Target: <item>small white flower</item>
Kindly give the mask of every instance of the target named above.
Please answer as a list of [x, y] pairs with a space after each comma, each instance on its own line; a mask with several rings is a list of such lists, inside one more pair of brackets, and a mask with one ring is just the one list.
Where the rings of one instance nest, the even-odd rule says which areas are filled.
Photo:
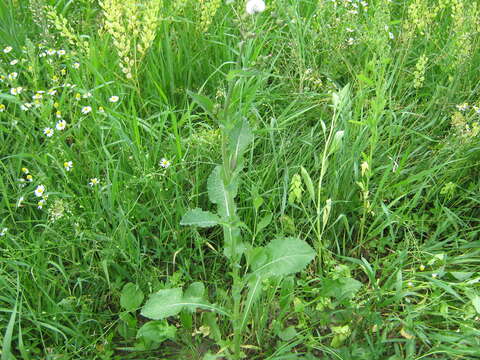
[[58, 90], [52, 89], [50, 89], [47, 93], [52, 96], [56, 95], [57, 91]]
[[23, 111], [27, 111], [34, 105], [31, 103], [25, 103], [21, 105], [20, 108]]
[[4, 54], [5, 52], [6, 54], [11, 52], [13, 48], [10, 46], [8, 46], [4, 48], [3, 50]]
[[22, 195], [18, 200], [16, 206], [18, 208], [19, 208], [24, 200], [24, 198]]
[[393, 39], [395, 38], [393, 33], [391, 32], [388, 33], [390, 39], [394, 40]]
[[45, 52], [49, 55], [53, 55], [57, 52], [53, 49], [50, 49]]
[[57, 51], [57, 54], [60, 56], [64, 56], [66, 53], [66, 51], [62, 49], [61, 49]]
[[109, 100], [111, 103], [115, 103], [119, 101], [119, 97], [114, 95], [110, 97]]
[[10, 61], [10, 65], [15, 65], [20, 61], [17, 59], [12, 59], [14, 60]]
[[20, 94], [23, 90], [23, 88], [21, 87], [17, 87], [15, 88], [11, 88], [10, 91], [11, 95], [16, 95]]
[[251, 15], [256, 14], [254, 13], [259, 13], [264, 11], [266, 7], [265, 2], [262, 0], [249, 0], [246, 5], [246, 12]]
[[89, 92], [86, 93], [81, 96], [84, 98], [88, 98], [92, 97], [92, 94]]
[[87, 114], [91, 112], [92, 110], [93, 109], [89, 106], [84, 106], [81, 110], [81, 111], [83, 114]]
[[65, 120], [61, 120], [56, 123], [56, 129], [60, 131], [61, 131], [65, 129], [67, 124]]
[[13, 72], [9, 74], [8, 77], [9, 80], [14, 80], [18, 77], [18, 73], [17, 72]]
[[433, 273], [432, 272], [431, 277], [435, 279], [436, 277], [437, 279], [438, 275], [437, 273]]
[[97, 178], [92, 178], [89, 183], [90, 186], [92, 187], [98, 185], [100, 182], [101, 181]]
[[44, 198], [38, 201], [40, 202], [37, 203], [37, 207], [38, 209], [42, 209], [43, 207], [46, 203], [46, 199]]
[[43, 185], [39, 185], [34, 192], [36, 197], [42, 197], [44, 194], [45, 190], [45, 186]]
[[65, 169], [67, 172], [71, 170], [73, 167], [73, 162], [71, 161], [66, 161], [65, 163], [64, 161], [64, 165], [63, 163]]
[[39, 100], [43, 98], [43, 95], [41, 93], [37, 93], [31, 97], [33, 98], [31, 99], [35, 100]]
[[170, 161], [164, 158], [162, 158], [160, 162], [160, 166], [164, 168], [166, 168], [170, 167], [171, 163]]
[[104, 108], [100, 106], [98, 109], [98, 112], [101, 113], [105, 113], [105, 112]]
[[0, 232], [0, 236], [5, 236], [8, 230], [8, 228], [4, 227], [6, 228], [2, 228]]
[[72, 64], [72, 67], [75, 69], [79, 69], [80, 67], [80, 63], [78, 62], [76, 62]]
[[44, 134], [48, 137], [52, 137], [54, 133], [54, 130], [48, 127], [43, 130]]
[[467, 103], [462, 103], [464, 104], [456, 105], [456, 106], [459, 111], [465, 111], [469, 109], [469, 104]]

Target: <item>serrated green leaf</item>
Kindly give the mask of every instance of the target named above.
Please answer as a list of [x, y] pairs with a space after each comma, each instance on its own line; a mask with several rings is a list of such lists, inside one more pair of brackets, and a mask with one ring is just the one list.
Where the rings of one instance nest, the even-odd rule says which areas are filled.
[[315, 256], [315, 252], [313, 248], [304, 241], [292, 237], [287, 238], [282, 238], [271, 241], [266, 247], [267, 261], [263, 264], [259, 266], [259, 264], [252, 264], [253, 272], [254, 275], [263, 277], [274, 276], [283, 276], [295, 273], [302, 270], [312, 261]]
[[232, 159], [236, 161], [241, 157], [248, 146], [253, 140], [253, 134], [251, 130], [247, 120], [243, 120], [238, 122], [238, 123], [233, 129], [230, 134], [229, 139], [229, 147], [232, 155]]
[[194, 209], [190, 210], [186, 213], [185, 213], [180, 222], [181, 225], [188, 225], [200, 227], [211, 227], [216, 225], [220, 222], [220, 218], [215, 214], [203, 210], [199, 208]]
[[164, 319], [164, 318], [178, 314], [182, 309], [184, 305], [183, 302], [183, 293], [181, 288], [174, 288], [172, 289], [167, 289], [161, 290], [156, 293], [151, 295], [149, 299], [142, 309], [141, 314], [146, 317], [151, 319], [158, 320]]
[[228, 207], [228, 203], [232, 203], [237, 193], [238, 187], [238, 182], [234, 181], [227, 187], [224, 183], [222, 176], [223, 168], [222, 166], [217, 166], [212, 172], [209, 177], [207, 183], [207, 188], [210, 201], [218, 206], [218, 213], [223, 217], [229, 217], [232, 215]]
[[133, 311], [139, 308], [144, 299], [144, 295], [140, 288], [136, 285], [132, 283], [127, 283], [123, 288], [121, 293], [120, 302], [121, 307], [128, 311]]

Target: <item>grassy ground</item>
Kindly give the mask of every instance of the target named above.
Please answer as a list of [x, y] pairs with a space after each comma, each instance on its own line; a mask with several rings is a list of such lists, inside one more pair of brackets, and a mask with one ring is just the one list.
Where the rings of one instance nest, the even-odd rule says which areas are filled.
[[[149, 2], [79, 0], [6, 0], [0, 3], [0, 266], [0, 359], [224, 359], [232, 334], [231, 323], [219, 314], [202, 310], [168, 318], [170, 334], [137, 332], [147, 321], [138, 310], [148, 295], [162, 289], [204, 282], [211, 303], [231, 308], [231, 280], [220, 228], [194, 229], [179, 224], [188, 208], [208, 208], [207, 176], [222, 159], [222, 130], [193, 95], [200, 93], [211, 98], [215, 109], [228, 98], [228, 81], [237, 62], [242, 66], [242, 85], [236, 89], [234, 106], [254, 131], [254, 140], [246, 154], [237, 202], [244, 240], [256, 246], [276, 237], [295, 236], [308, 242], [318, 253], [314, 261], [299, 275], [265, 281], [241, 343], [246, 359], [480, 359], [480, 222], [480, 162], [479, 2], [462, 0], [372, 0], [367, 3], [354, 0], [271, 0], [262, 14], [246, 15], [243, 1], [163, 1], [157, 15]], [[114, 23], [114, 14], [124, 4], [132, 4], [128, 18], [137, 13], [137, 23]], [[131, 308], [125, 296], [129, 282], [140, 302]]]

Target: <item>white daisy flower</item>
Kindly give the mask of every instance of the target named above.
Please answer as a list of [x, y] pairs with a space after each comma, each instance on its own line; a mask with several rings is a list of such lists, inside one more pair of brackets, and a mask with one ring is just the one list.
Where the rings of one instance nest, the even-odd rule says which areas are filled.
[[90, 179], [89, 185], [92, 187], [98, 185], [100, 182], [101, 181], [97, 178], [94, 178]]
[[109, 98], [109, 102], [114, 103], [118, 102], [119, 101], [119, 97], [115, 95], [114, 95]]
[[65, 129], [67, 124], [65, 120], [61, 120], [56, 123], [56, 129], [60, 131], [61, 131]]
[[39, 185], [34, 192], [36, 197], [42, 197], [44, 194], [45, 190], [45, 186], [43, 185]]
[[3, 104], [0, 104], [0, 112], [4, 112], [6, 108], [7, 107]]
[[50, 89], [47, 93], [52, 96], [56, 95], [57, 91], [58, 90], [52, 89]]
[[14, 80], [18, 77], [18, 73], [17, 72], [13, 72], [9, 74], [8, 77], [9, 80]]
[[170, 167], [171, 163], [170, 161], [164, 158], [162, 158], [160, 162], [160, 166], [164, 168], [166, 168]]
[[11, 52], [13, 48], [10, 46], [8, 46], [4, 48], [3, 50], [4, 54], [5, 52], [6, 54]]
[[53, 55], [57, 52], [53, 49], [50, 49], [45, 52], [49, 55]]
[[63, 163], [65, 169], [67, 172], [71, 170], [73, 167], [73, 162], [71, 161], [66, 161], [65, 163], [64, 161], [64, 165]]
[[78, 62], [74, 62], [72, 65], [73, 68], [75, 69], [79, 69], [80, 67], [80, 63]]
[[60, 56], [64, 56], [66, 53], [66, 51], [62, 49], [61, 49], [57, 51], [57, 54]]
[[259, 13], [264, 11], [266, 7], [265, 2], [262, 0], [249, 0], [246, 5], [246, 12], [251, 15], [256, 14], [254, 13]]
[[54, 130], [48, 127], [43, 130], [44, 134], [48, 137], [52, 137], [54, 133]]
[[10, 65], [15, 65], [20, 61], [17, 59], [12, 59], [14, 60], [10, 61]]
[[8, 228], [4, 227], [6, 228], [2, 228], [0, 232], [0, 236], [3, 236], [1, 237], [5, 236], [8, 231]]
[[81, 96], [84, 98], [88, 98], [92, 97], [92, 94], [89, 92], [86, 93]]
[[91, 112], [92, 110], [93, 109], [89, 106], [84, 106], [81, 110], [81, 111], [83, 114], [87, 114]]

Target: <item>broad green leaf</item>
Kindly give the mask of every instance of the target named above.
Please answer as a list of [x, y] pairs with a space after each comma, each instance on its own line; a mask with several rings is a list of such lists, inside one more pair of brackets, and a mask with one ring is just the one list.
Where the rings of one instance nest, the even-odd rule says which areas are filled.
[[464, 281], [470, 278], [471, 278], [472, 275], [474, 275], [474, 272], [450, 272], [450, 273], [456, 280], [460, 281]]
[[301, 169], [301, 174], [304, 182], [307, 188], [307, 190], [312, 201], [315, 202], [315, 195], [314, 186], [311, 178], [309, 174], [306, 169], [302, 166]]
[[207, 183], [207, 188], [210, 201], [218, 206], [218, 212], [221, 216], [225, 217], [229, 217], [232, 215], [228, 207], [228, 203], [233, 203], [233, 199], [234, 199], [237, 193], [238, 187], [238, 182], [234, 182], [227, 187], [224, 183], [222, 176], [223, 169], [222, 166], [217, 166], [212, 172], [209, 177]]
[[204, 295], [205, 291], [205, 287], [203, 283], [201, 282], [193, 282], [185, 291], [184, 297], [187, 298], [202, 298]]
[[137, 338], [142, 338], [148, 341], [159, 343], [163, 342], [169, 339], [171, 340], [175, 339], [177, 327], [169, 325], [166, 321], [160, 321], [150, 321], [146, 323], [138, 330], [137, 334]]
[[261, 231], [268, 226], [271, 222], [273, 217], [272, 213], [270, 213], [266, 215], [259, 221], [257, 228], [257, 233]]
[[250, 311], [253, 305], [259, 298], [261, 294], [262, 290], [262, 278], [259, 276], [252, 276], [248, 284], [249, 289], [247, 298], [244, 305], [243, 315], [242, 319], [241, 328], [242, 330], [247, 323], [247, 322]]
[[215, 214], [203, 210], [199, 208], [194, 209], [190, 210], [186, 213], [185, 213], [180, 222], [181, 225], [188, 225], [200, 227], [211, 227], [216, 225], [220, 222], [220, 218]]
[[236, 161], [241, 157], [248, 146], [253, 140], [253, 134], [251, 130], [247, 120], [243, 120], [238, 122], [238, 124], [234, 127], [229, 136], [229, 147], [232, 154], [232, 158]]
[[[205, 288], [202, 282], [193, 282], [186, 290], [183, 298], [183, 302], [191, 304], [206, 304], [206, 302], [203, 298], [205, 292]], [[185, 305], [185, 307], [188, 311], [192, 312], [196, 310], [197, 306], [193, 305]]]
[[156, 293], [151, 295], [149, 299], [142, 309], [141, 314], [146, 317], [151, 319], [158, 320], [164, 319], [164, 318], [178, 314], [182, 309], [184, 305], [182, 299], [182, 288], [174, 288], [172, 289], [167, 289], [161, 290]]
[[136, 285], [132, 283], [127, 283], [123, 288], [120, 299], [120, 303], [121, 307], [128, 311], [133, 311], [139, 308], [144, 299], [144, 295], [140, 288]]
[[266, 250], [267, 258], [266, 262], [261, 265], [258, 263], [252, 264], [253, 272], [256, 276], [268, 277], [269, 276], [284, 276], [298, 272], [304, 269], [315, 257], [315, 252], [313, 248], [304, 241], [291, 237], [286, 238], [282, 238], [271, 241], [265, 248]]
[[255, 269], [259, 267], [265, 263], [267, 259], [267, 253], [265, 248], [261, 247], [250, 247], [246, 253], [246, 256], [247, 262], [252, 269]]
[[277, 335], [281, 340], [285, 341], [289, 341], [296, 337], [298, 333], [297, 332], [294, 326], [290, 326], [280, 331], [279, 331]]
[[194, 101], [206, 111], [209, 115], [213, 116], [214, 110], [214, 103], [207, 96], [196, 93], [189, 91], [188, 92], [189, 96], [193, 98]]
[[322, 296], [327, 297], [334, 297], [338, 300], [349, 299], [353, 297], [359, 290], [363, 284], [355, 279], [347, 277], [332, 279], [323, 279], [321, 287], [321, 292]]
[[472, 304], [474, 307], [477, 313], [480, 314], [480, 296], [476, 292], [472, 290], [468, 290], [466, 293], [467, 297], [471, 300]]

